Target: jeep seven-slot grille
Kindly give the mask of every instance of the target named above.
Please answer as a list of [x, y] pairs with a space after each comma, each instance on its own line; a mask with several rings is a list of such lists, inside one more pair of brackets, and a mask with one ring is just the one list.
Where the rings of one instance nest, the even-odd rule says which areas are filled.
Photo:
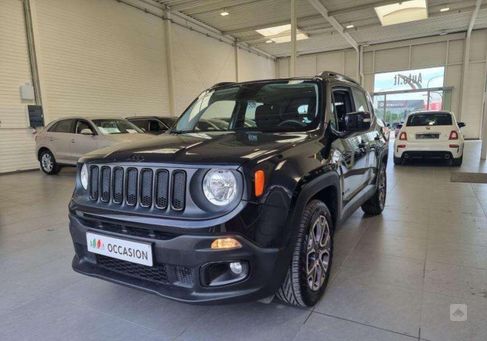
[[92, 165], [90, 168], [89, 181], [89, 192], [91, 201], [99, 201], [103, 203], [112, 203], [118, 205], [125, 204], [132, 207], [155, 208], [161, 210], [169, 208], [169, 202], [173, 211], [180, 211], [184, 210], [186, 203], [186, 186], [187, 176], [185, 171], [181, 170], [170, 171], [166, 169], [141, 168], [116, 166], [116, 167]]

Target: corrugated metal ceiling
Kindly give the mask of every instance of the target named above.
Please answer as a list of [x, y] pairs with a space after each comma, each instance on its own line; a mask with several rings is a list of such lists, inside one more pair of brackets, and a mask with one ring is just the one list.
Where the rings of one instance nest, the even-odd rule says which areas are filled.
[[[375, 13], [374, 6], [395, 2], [390, 0], [319, 0], [343, 27], [352, 23], [355, 28], [347, 30], [359, 44], [370, 44], [435, 35], [452, 32], [466, 31], [475, 5], [475, 0], [427, 0], [428, 5], [429, 19], [397, 25], [382, 27]], [[191, 17], [249, 44], [275, 56], [288, 56], [290, 51], [290, 43], [273, 44], [266, 44], [261, 35], [257, 33], [255, 29], [285, 24], [290, 22], [290, 0], [155, 0], [159, 3]], [[298, 53], [302, 54], [319, 51], [325, 51], [348, 48], [348, 44], [314, 8], [307, 0], [297, 0], [297, 6], [298, 28], [308, 34], [310, 38], [297, 43]], [[487, 28], [487, 5], [483, 3], [474, 28]], [[439, 12], [442, 7], [450, 7], [450, 12]], [[224, 9], [229, 12], [229, 16], [221, 16], [220, 12]]]

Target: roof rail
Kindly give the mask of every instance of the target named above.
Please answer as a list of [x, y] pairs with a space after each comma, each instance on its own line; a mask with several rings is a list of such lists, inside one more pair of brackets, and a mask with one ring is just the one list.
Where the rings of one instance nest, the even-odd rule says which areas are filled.
[[324, 71], [320, 73], [319, 76], [324, 78], [329, 77], [336, 78], [336, 79], [348, 81], [354, 83], [358, 85], [361, 85], [357, 81], [350, 77], [336, 72], [330, 71]]
[[220, 82], [215, 84], [211, 87], [213, 88], [223, 86], [235, 84], [238, 84], [235, 82]]

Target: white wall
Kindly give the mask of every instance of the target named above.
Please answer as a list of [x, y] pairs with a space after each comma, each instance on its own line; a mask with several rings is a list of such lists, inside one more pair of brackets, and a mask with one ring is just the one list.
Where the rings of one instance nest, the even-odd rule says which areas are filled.
[[[175, 104], [175, 113], [170, 113], [164, 23], [163, 19], [113, 0], [31, 0], [34, 37], [36, 46], [43, 106], [46, 123], [57, 118], [74, 115], [111, 115], [156, 114], [179, 115], [201, 91], [219, 81], [236, 81], [235, 47], [172, 23], [173, 60]], [[19, 86], [31, 80], [22, 4], [22, 0], [1, 0], [0, 6], [0, 173], [37, 167], [32, 130], [28, 128], [26, 105], [34, 103], [20, 101]], [[239, 49], [239, 80], [249, 80], [275, 77], [275, 61]]]
[[276, 67], [275, 62], [271, 59], [262, 57], [255, 54], [242, 49], [238, 49], [238, 82], [260, 79], [270, 79], [276, 77]]
[[27, 47], [26, 34], [24, 24], [22, 4], [21, 0], [1, 0], [0, 5], [0, 173], [22, 168], [31, 168], [36, 166], [34, 158], [34, 139], [32, 133], [32, 129], [28, 129], [27, 105], [34, 101], [21, 101], [19, 87], [24, 84], [32, 82]]
[[38, 58], [44, 111], [48, 121], [62, 117], [74, 115], [84, 115], [89, 116], [102, 114], [115, 115], [167, 113], [168, 92], [165, 59], [163, 21], [159, 18], [114, 1], [84, 0], [37, 0], [33, 2], [33, 15], [36, 49]]
[[174, 69], [175, 93], [175, 116], [179, 115], [191, 102], [198, 95], [205, 89], [219, 82], [228, 81], [235, 81], [235, 62], [234, 47], [230, 45], [222, 43], [213, 38], [206, 37], [197, 32], [191, 31], [174, 24], [172, 30]]
[[[369, 92], [373, 92], [374, 73], [405, 70], [439, 66], [444, 66], [446, 71], [444, 86], [453, 87], [452, 94], [451, 109], [468, 126], [462, 130], [467, 138], [479, 138], [481, 134], [481, 123], [483, 90], [486, 82], [487, 40], [487, 30], [477, 30], [472, 33], [470, 53], [470, 61], [466, 85], [465, 109], [463, 114], [460, 109], [461, 83], [463, 64], [465, 34], [454, 34], [445, 36], [431, 37], [369, 46], [364, 49], [363, 71], [364, 75], [364, 86]], [[355, 51], [351, 49], [336, 51], [301, 56], [298, 57], [296, 75], [301, 76], [308, 76], [315, 75], [324, 70], [339, 72], [356, 79], [357, 55]], [[289, 77], [289, 58], [278, 58], [278, 77]]]

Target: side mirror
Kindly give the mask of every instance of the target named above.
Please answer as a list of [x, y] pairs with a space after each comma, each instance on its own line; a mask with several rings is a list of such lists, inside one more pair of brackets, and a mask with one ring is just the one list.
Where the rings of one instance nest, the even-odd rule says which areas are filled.
[[370, 129], [371, 123], [371, 114], [367, 112], [361, 112], [357, 112], [347, 113], [345, 116], [345, 129], [347, 133], [360, 132]]
[[459, 122], [457, 123], [459, 128], [462, 128], [466, 126], [467, 125], [463, 122]]
[[397, 126], [397, 129], [401, 129], [403, 126], [403, 124], [397, 124], [396, 128]]
[[94, 135], [92, 131], [89, 129], [85, 128], [83, 129], [82, 129], [80, 133], [83, 135], [90, 135], [90, 136]]

